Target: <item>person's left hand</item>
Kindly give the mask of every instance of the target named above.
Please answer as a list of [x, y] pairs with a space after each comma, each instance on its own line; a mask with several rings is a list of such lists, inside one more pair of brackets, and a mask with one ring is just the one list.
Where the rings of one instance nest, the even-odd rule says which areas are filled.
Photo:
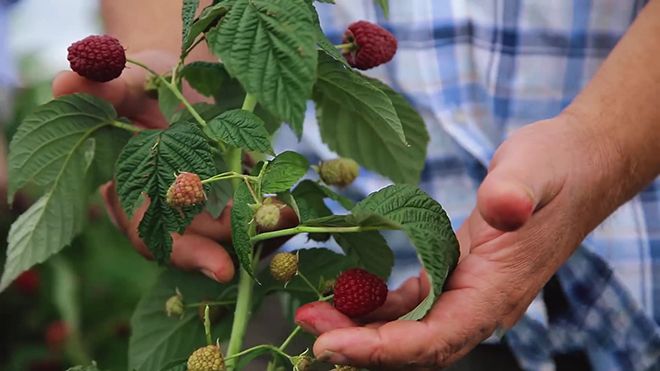
[[549, 278], [565, 262], [587, 233], [607, 215], [606, 199], [613, 186], [603, 181], [609, 168], [603, 149], [587, 135], [576, 128], [577, 123], [569, 114], [553, 119], [528, 126], [518, 131], [499, 148], [493, 160], [487, 177], [478, 191], [478, 205], [457, 233], [461, 248], [461, 260], [447, 281], [445, 291], [425, 318], [420, 321], [405, 321], [396, 319], [414, 308], [426, 295], [429, 289], [425, 274], [408, 280], [398, 290], [390, 292], [385, 305], [367, 318], [352, 320], [336, 310], [328, 303], [315, 302], [298, 308], [295, 321], [308, 331], [320, 335], [314, 346], [314, 355], [329, 362], [382, 369], [386, 368], [441, 367], [453, 363], [498, 329], [506, 329], [514, 325]]

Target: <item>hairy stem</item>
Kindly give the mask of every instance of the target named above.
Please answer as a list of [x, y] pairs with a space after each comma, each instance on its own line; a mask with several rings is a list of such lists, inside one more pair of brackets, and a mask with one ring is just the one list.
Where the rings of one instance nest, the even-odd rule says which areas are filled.
[[117, 120], [113, 120], [111, 124], [112, 126], [131, 132], [135, 133], [143, 131], [142, 130], [142, 129], [127, 123]]
[[[229, 344], [227, 350], [226, 364], [228, 369], [234, 368], [236, 364], [236, 358], [240, 353], [243, 341], [251, 314], [251, 305], [254, 286], [253, 280], [249, 273], [244, 269], [240, 268], [237, 299]], [[227, 150], [226, 157], [227, 162], [230, 171], [237, 173], [242, 173], [242, 150], [239, 148], [232, 148]], [[252, 112], [257, 104], [257, 100], [255, 96], [247, 94], [241, 109]], [[253, 255], [253, 265], [259, 261], [260, 249]], [[232, 179], [232, 185], [235, 191], [240, 183], [240, 179]]]
[[291, 228], [258, 234], [251, 238], [251, 242], [255, 243], [259, 241], [280, 237], [293, 235], [301, 233], [353, 233], [387, 229], [376, 226], [362, 226], [340, 227], [316, 227], [301, 225]]
[[319, 298], [323, 298], [323, 294], [311, 283], [307, 277], [300, 272], [298, 272], [297, 275], [310, 287]]
[[131, 59], [127, 59], [127, 62], [131, 63], [140, 67], [146, 70], [158, 78], [160, 82], [166, 86], [177, 98], [184, 106], [198, 123], [201, 127], [206, 127], [207, 123], [192, 106], [177, 87], [176, 84], [172, 83], [168, 81], [159, 74], [150, 68], [146, 65], [140, 62]]

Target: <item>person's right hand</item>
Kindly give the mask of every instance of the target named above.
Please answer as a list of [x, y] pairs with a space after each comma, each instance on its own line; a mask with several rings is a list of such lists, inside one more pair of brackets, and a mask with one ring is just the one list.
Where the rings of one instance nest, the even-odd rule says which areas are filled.
[[[134, 125], [145, 128], [163, 128], [167, 126], [167, 122], [159, 110], [157, 101], [146, 95], [144, 89], [147, 74], [142, 68], [128, 65], [120, 77], [107, 83], [100, 83], [89, 80], [70, 71], [60, 73], [53, 81], [52, 88], [54, 96], [83, 92], [97, 96], [110, 102], [117, 110], [120, 115], [129, 118]], [[234, 266], [231, 258], [222, 245], [231, 243], [231, 230], [229, 222], [231, 208], [228, 206], [217, 220], [205, 212], [197, 216], [182, 235], [173, 234], [173, 248], [170, 261], [177, 267], [187, 270], [199, 270], [209, 277], [220, 282], [226, 282], [232, 279], [234, 272]], [[137, 228], [147, 207], [147, 203], [143, 204], [130, 220], [120, 207], [113, 183], [109, 182], [100, 188], [110, 217], [115, 223], [129, 238], [137, 250], [147, 258], [152, 258], [151, 254], [139, 237]], [[176, 56], [162, 51], [144, 51], [131, 56], [149, 66], [157, 72], [162, 73], [168, 71], [177, 61]], [[183, 91], [189, 100], [197, 101], [202, 98], [191, 91]]]

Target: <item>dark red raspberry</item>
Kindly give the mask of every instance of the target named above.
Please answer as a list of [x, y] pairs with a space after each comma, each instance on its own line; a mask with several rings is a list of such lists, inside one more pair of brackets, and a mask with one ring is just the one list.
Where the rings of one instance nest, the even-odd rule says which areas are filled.
[[197, 174], [188, 172], [182, 172], [177, 176], [175, 180], [169, 188], [166, 195], [166, 202], [173, 207], [187, 207], [196, 205], [202, 203], [206, 200], [206, 196], [204, 192], [204, 187], [199, 176]]
[[51, 322], [46, 329], [45, 334], [45, 340], [48, 347], [53, 350], [58, 350], [62, 349], [66, 342], [69, 336], [70, 332], [69, 327], [66, 322], [60, 320]]
[[25, 295], [33, 295], [37, 293], [39, 289], [40, 283], [40, 277], [38, 272], [34, 269], [30, 269], [22, 273], [15, 279], [14, 284], [18, 291]]
[[123, 47], [116, 38], [106, 35], [92, 35], [74, 43], [68, 47], [68, 59], [71, 69], [80, 75], [92, 80], [99, 82], [106, 82], [119, 77], [125, 67], [126, 61], [125, 51]]
[[336, 309], [350, 317], [358, 317], [363, 316], [373, 311], [382, 306], [386, 299], [388, 291], [387, 285], [381, 278], [362, 269], [356, 268], [347, 270], [340, 274], [335, 283], [334, 292], [334, 305]]
[[395, 54], [397, 49], [397, 41], [393, 34], [376, 24], [365, 21], [357, 21], [349, 26], [344, 34], [343, 43], [353, 43], [355, 46], [343, 54], [350, 65], [361, 70], [366, 70], [378, 66], [391, 60]]

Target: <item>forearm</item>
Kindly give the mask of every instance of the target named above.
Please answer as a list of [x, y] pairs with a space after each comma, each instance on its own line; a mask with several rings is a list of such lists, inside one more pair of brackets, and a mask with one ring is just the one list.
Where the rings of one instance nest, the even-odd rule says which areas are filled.
[[[182, 27], [181, 14], [182, 1], [164, 0], [101, 0], [101, 11], [105, 26], [106, 32], [118, 38], [127, 49], [128, 54], [134, 54], [141, 51], [154, 49], [166, 51], [178, 56], [181, 46], [181, 31]], [[193, 51], [189, 58], [197, 60], [204, 59], [214, 59], [203, 44]], [[210, 4], [212, 0], [200, 0], [200, 9]]]
[[589, 160], [599, 173], [601, 182], [607, 189], [603, 193], [595, 192], [593, 196], [596, 202], [603, 205], [602, 218], [642, 189], [660, 173], [660, 63], [660, 0], [652, 0], [643, 11], [584, 90], [565, 111], [571, 123], [578, 126], [586, 133], [584, 145], [589, 149], [593, 157]]

